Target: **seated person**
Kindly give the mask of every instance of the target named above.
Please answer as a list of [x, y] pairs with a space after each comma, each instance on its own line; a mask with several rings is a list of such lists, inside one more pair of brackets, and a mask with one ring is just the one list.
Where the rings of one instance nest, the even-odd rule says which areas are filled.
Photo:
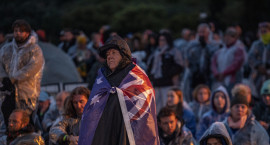
[[90, 92], [87, 88], [83, 87], [78, 87], [73, 90], [68, 98], [66, 106], [63, 114], [61, 119], [51, 127], [49, 134], [50, 138], [50, 142], [54, 144], [65, 145], [70, 144], [74, 145], [78, 144], [80, 123], [84, 108], [88, 100], [90, 93]]
[[33, 125], [31, 124], [29, 124], [30, 118], [28, 114], [25, 110], [17, 109], [15, 109], [11, 114], [9, 118], [8, 127], [6, 134], [6, 135], [1, 137], [0, 140], [0, 144], [3, 145], [12, 145], [25, 144], [30, 145], [28, 144], [35, 145], [45, 145], [43, 138], [38, 134], [34, 132], [35, 129]]
[[247, 96], [241, 96], [244, 94], [237, 94], [233, 97], [232, 97], [230, 113], [228, 117], [224, 120], [224, 124], [231, 138], [233, 144], [242, 145], [268, 145], [269, 143], [269, 137], [266, 131], [260, 124], [260, 123], [255, 120], [255, 117], [249, 109], [248, 110], [249, 104], [247, 98]]
[[169, 90], [167, 94], [167, 102], [166, 107], [167, 107], [175, 111], [177, 116], [183, 119], [187, 128], [190, 129], [190, 130], [195, 137], [196, 127], [196, 119], [193, 113], [186, 102], [183, 99], [183, 95], [181, 90], [177, 88], [173, 88]]
[[44, 91], [42, 91], [40, 92], [39, 101], [37, 113], [38, 118], [40, 123], [42, 123], [44, 116], [49, 109], [50, 107], [50, 103], [51, 105], [50, 101], [50, 97], [48, 93]]
[[203, 134], [211, 125], [213, 123], [217, 121], [222, 121], [228, 116], [230, 109], [230, 99], [227, 91], [225, 87], [221, 86], [214, 91], [213, 92], [211, 96], [211, 110], [203, 114], [202, 119], [200, 119], [200, 124], [199, 122], [198, 130], [196, 134], [196, 139], [199, 140]]
[[212, 124], [210, 128], [207, 129], [200, 140], [200, 145], [232, 145], [232, 142], [230, 138], [229, 134], [226, 129], [226, 128], [222, 122], [216, 122]]
[[171, 109], [166, 107], [161, 109], [158, 115], [158, 122], [159, 130], [160, 144], [163, 145], [188, 145], [195, 144], [192, 134], [184, 125], [183, 121], [179, 121], [182, 120], [182, 119], [177, 120], [176, 113]]
[[53, 124], [56, 119], [62, 114], [64, 110], [63, 111], [64, 106], [64, 102], [67, 97], [68, 95], [69, 97], [69, 93], [65, 91], [61, 91], [63, 92], [58, 93], [56, 97], [56, 105], [55, 105], [50, 108], [49, 109], [45, 114], [42, 122], [43, 128], [45, 132], [49, 131], [50, 128]]

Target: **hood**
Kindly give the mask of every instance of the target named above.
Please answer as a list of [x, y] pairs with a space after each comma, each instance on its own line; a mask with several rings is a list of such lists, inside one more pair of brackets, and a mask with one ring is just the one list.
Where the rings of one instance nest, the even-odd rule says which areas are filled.
[[[26, 44], [24, 44], [21, 46], [17, 48], [20, 48], [26, 47], [33, 44], [37, 44], [38, 40], [38, 38], [37, 34], [33, 31], [31, 31], [31, 32], [28, 39], [25, 43]], [[15, 39], [14, 37], [12, 42], [14, 45], [15, 43], [17, 47], [17, 45], [17, 44], [15, 40]]]
[[216, 111], [214, 108], [214, 95], [218, 92], [222, 92], [225, 96], [226, 100], [225, 98], [226, 101], [223, 113], [228, 112], [229, 112], [230, 108], [230, 98], [227, 91], [225, 87], [221, 86], [220, 85], [217, 89], [212, 92], [210, 100], [211, 100], [211, 106], [214, 111]]
[[99, 48], [99, 52], [100, 56], [106, 59], [106, 53], [109, 49], [114, 48], [114, 49], [118, 49], [122, 55], [127, 57], [127, 58], [131, 60], [131, 52], [129, 47], [125, 40], [120, 37], [121, 36], [115, 35], [111, 37], [110, 37], [103, 46]]
[[210, 128], [207, 129], [203, 135], [200, 140], [200, 145], [207, 145], [207, 139], [212, 137], [216, 137], [221, 139], [222, 143], [222, 145], [232, 145], [232, 142], [225, 126], [222, 122], [217, 122], [213, 123], [210, 127]]
[[261, 96], [265, 94], [270, 94], [270, 80], [266, 80], [263, 84], [262, 88], [261, 86], [260, 94]]

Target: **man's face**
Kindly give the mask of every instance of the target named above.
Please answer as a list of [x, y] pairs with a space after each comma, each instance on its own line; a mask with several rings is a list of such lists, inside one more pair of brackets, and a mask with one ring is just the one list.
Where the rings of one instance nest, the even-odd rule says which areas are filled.
[[265, 94], [261, 97], [263, 97], [263, 102], [266, 104], [264, 105], [270, 106], [270, 94]]
[[213, 138], [209, 138], [207, 141], [207, 145], [222, 145], [221, 141], [219, 139]]
[[165, 134], [169, 135], [173, 134], [174, 130], [175, 131], [177, 124], [177, 119], [175, 115], [170, 115], [172, 116], [164, 117], [160, 118], [160, 122], [159, 125]]
[[9, 132], [16, 132], [20, 130], [21, 129], [27, 125], [25, 124], [23, 124], [22, 121], [23, 114], [20, 112], [15, 112], [11, 114], [9, 118], [9, 122], [8, 127]]
[[115, 70], [119, 64], [122, 59], [122, 57], [119, 51], [115, 49], [109, 49], [106, 53], [107, 60], [107, 64], [109, 67], [111, 71], [115, 71]]
[[88, 100], [86, 96], [82, 95], [75, 95], [73, 98], [72, 102], [74, 107], [76, 111], [76, 113], [79, 117], [80, 116], [83, 114], [84, 106], [86, 105], [87, 101]]
[[226, 34], [224, 38], [224, 41], [226, 45], [231, 45], [237, 41], [237, 37], [236, 36], [234, 37], [227, 34]]
[[29, 33], [21, 30], [19, 27], [15, 27], [14, 30], [13, 34], [15, 39], [17, 43], [22, 43], [29, 37]]
[[199, 37], [203, 37], [206, 42], [207, 42], [209, 34], [210, 34], [209, 29], [208, 29], [205, 27], [200, 27], [198, 28], [198, 32], [197, 32]]

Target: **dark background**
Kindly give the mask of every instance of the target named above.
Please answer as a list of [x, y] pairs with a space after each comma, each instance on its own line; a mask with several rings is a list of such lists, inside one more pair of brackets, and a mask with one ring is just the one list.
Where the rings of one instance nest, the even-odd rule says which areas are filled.
[[[92, 32], [98, 31], [101, 26], [107, 24], [111, 25], [112, 29], [122, 34], [125, 34], [129, 32], [141, 32], [147, 29], [151, 29], [157, 32], [162, 28], [167, 28], [172, 31], [174, 37], [179, 37], [182, 28], [186, 27], [195, 30], [200, 21], [213, 21], [220, 30], [224, 30], [228, 25], [238, 24], [242, 27], [244, 32], [251, 32], [256, 33], [258, 22], [270, 20], [270, 0], [186, 0], [109, 0], [105, 1], [99, 0], [29, 0], [25, 1], [21, 0], [0, 0], [0, 29], [6, 33], [11, 32], [11, 26], [14, 21], [19, 18], [25, 19], [30, 23], [34, 30], [43, 29], [47, 32], [47, 36], [50, 41], [56, 43], [58, 39], [59, 32], [66, 27], [83, 30], [88, 36]], [[207, 19], [200, 19], [198, 15], [202, 12], [207, 13]]]

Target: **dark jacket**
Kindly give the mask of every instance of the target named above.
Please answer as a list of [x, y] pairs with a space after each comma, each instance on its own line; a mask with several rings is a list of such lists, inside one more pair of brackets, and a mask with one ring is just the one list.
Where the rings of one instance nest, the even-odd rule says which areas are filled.
[[[121, 110], [120, 105], [117, 94], [115, 93], [113, 94], [111, 93], [105, 107], [101, 117], [98, 124], [93, 140], [92, 145], [101, 145], [99, 144], [106, 145], [129, 145], [129, 142]], [[102, 71], [104, 75], [109, 82], [111, 86], [115, 86], [118, 87], [122, 81], [129, 72], [135, 65], [131, 63], [124, 68], [116, 71], [112, 73], [110, 71], [107, 67], [102, 67]]]
[[[177, 75], [180, 75], [183, 70], [182, 63], [183, 63], [181, 58], [182, 58], [180, 51], [175, 48], [169, 48], [171, 49], [167, 49], [162, 55], [161, 58], [162, 64], [161, 68], [162, 72], [162, 77], [158, 78], [155, 78], [153, 74], [151, 74], [151, 71], [154, 64], [154, 53], [149, 57], [148, 64], [148, 75], [154, 87], [161, 87], [168, 86], [172, 86], [174, 85], [173, 81], [173, 77]], [[159, 51], [157, 48], [155, 51]]]
[[186, 128], [184, 127], [186, 126], [181, 127], [181, 123], [179, 122], [178, 121], [176, 129], [172, 135], [168, 135], [168, 136], [163, 133], [162, 129], [159, 129], [160, 143], [160, 145], [191, 145], [195, 144], [195, 141], [193, 137], [191, 132]]
[[[252, 111], [255, 116], [257, 121], [263, 121], [269, 124], [270, 124], [270, 106], [265, 105], [265, 102], [264, 104], [262, 100], [261, 102], [256, 104]], [[270, 126], [267, 130], [268, 135], [270, 135]]]

